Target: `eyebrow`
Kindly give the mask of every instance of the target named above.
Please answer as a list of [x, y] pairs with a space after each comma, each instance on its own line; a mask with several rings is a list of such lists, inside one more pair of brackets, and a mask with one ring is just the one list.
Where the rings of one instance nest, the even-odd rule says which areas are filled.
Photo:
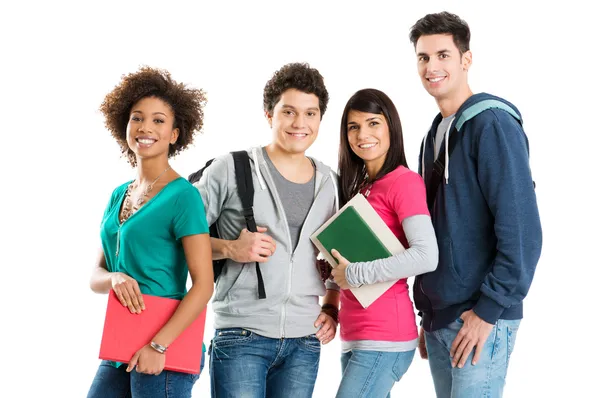
[[[159, 114], [164, 116], [167, 117], [167, 115], [161, 112], [155, 112], [151, 115], [155, 115]], [[144, 113], [138, 110], [133, 110], [132, 113]]]
[[[443, 49], [436, 52], [436, 54], [440, 55], [438, 54], [450, 53], [450, 50], [446, 49]], [[424, 56], [428, 56], [430, 55], [424, 52], [420, 52], [416, 55], [419, 57]]]
[[[283, 104], [282, 107], [283, 108], [288, 108], [296, 110], [295, 106]], [[307, 108], [307, 110], [319, 111], [320, 109], [317, 107], [309, 107], [311, 108]]]
[[[377, 116], [375, 116], [364, 120], [368, 122], [374, 120], [382, 120], [381, 117]], [[353, 124], [358, 124], [358, 123], [354, 121], [350, 121], [347, 123], [348, 125]]]

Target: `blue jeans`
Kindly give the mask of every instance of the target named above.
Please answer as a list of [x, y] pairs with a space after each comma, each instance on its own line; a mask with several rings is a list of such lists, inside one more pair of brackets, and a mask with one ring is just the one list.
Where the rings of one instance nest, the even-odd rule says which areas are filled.
[[[139, 373], [134, 369], [130, 373], [126, 372], [127, 364], [122, 365], [118, 368], [108, 361], [102, 361], [97, 372], [87, 396], [89, 398], [162, 398], [166, 397], [181, 398], [187, 398], [191, 397], [192, 389], [200, 374], [192, 374], [163, 370], [158, 376]], [[201, 363], [201, 372], [204, 365], [204, 354], [203, 352]]]
[[415, 350], [403, 352], [388, 352], [357, 350], [353, 350], [342, 354], [341, 360], [342, 368], [342, 379], [336, 397], [339, 398], [381, 398], [390, 397], [390, 392], [395, 382], [398, 382], [408, 369], [414, 357]]
[[273, 339], [261, 336], [242, 328], [217, 329], [209, 349], [210, 361], [211, 393], [213, 398], [273, 398], [277, 397], [294, 398], [311, 398], [318, 370], [321, 346], [315, 335], [298, 338]]
[[513, 350], [520, 320], [498, 320], [491, 332], [486, 342], [477, 365], [473, 366], [471, 362], [474, 354], [474, 348], [463, 368], [451, 368], [450, 348], [464, 322], [459, 318], [446, 327], [430, 333], [425, 332], [425, 340], [429, 359], [429, 363], [433, 379], [437, 397], [442, 398], [498, 398], [502, 396], [510, 356]]

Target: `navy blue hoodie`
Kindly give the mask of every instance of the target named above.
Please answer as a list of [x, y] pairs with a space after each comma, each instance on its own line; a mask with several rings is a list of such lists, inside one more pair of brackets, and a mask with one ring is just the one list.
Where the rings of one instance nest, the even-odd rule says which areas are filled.
[[[432, 331], [446, 326], [455, 320], [465, 311], [471, 309], [486, 322], [493, 324], [499, 319], [521, 319], [523, 315], [523, 300], [529, 289], [542, 248], [542, 233], [533, 182], [529, 165], [529, 147], [518, 109], [506, 100], [482, 92], [472, 96], [459, 108], [449, 130], [449, 134], [461, 134], [447, 161], [448, 180], [443, 179], [439, 186], [431, 214], [439, 249], [439, 264], [435, 271], [416, 277], [413, 293], [416, 307], [421, 313], [425, 330]], [[434, 160], [434, 140], [438, 126], [442, 118], [441, 114], [436, 117], [426, 138], [420, 156], [419, 171], [427, 183], [430, 178]], [[439, 152], [446, 151], [444, 141]]]

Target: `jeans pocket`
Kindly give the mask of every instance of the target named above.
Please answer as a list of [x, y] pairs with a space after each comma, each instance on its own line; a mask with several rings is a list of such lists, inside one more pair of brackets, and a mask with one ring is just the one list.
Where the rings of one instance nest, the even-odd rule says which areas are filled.
[[518, 320], [516, 321], [511, 321], [507, 322], [507, 366], [510, 359], [510, 357], [514, 348], [517, 333], [519, 326], [520, 321]]
[[416, 350], [412, 349], [414, 350], [403, 352], [398, 352], [397, 355], [396, 360], [392, 369], [396, 382], [398, 382], [407, 371], [411, 364], [413, 360], [414, 356]]
[[502, 341], [502, 334], [500, 330], [499, 331], [499, 326], [498, 321], [494, 326], [485, 344], [491, 344], [490, 354], [490, 358], [493, 360], [497, 352], [501, 349]]
[[300, 342], [302, 346], [306, 348], [309, 351], [316, 353], [320, 353], [321, 347], [321, 343], [314, 333], [313, 334], [303, 337], [300, 338]]
[[245, 329], [241, 328], [231, 328], [227, 329], [222, 329], [216, 330], [216, 333], [212, 340], [211, 345], [215, 348], [220, 348], [245, 342], [250, 341], [253, 337], [253, 333]]

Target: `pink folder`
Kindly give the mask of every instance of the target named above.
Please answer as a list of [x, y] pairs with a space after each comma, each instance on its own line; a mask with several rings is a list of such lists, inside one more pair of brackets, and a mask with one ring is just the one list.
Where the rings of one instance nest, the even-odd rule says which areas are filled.
[[[113, 290], [108, 294], [108, 302], [99, 356], [99, 359], [128, 363], [136, 352], [150, 341], [171, 317], [181, 301], [177, 300], [148, 295], [143, 295], [145, 307], [141, 314], [133, 314], [119, 302]], [[165, 370], [169, 370], [193, 374], [199, 374], [200, 368], [206, 312], [206, 308], [191, 325], [181, 333], [178, 337], [168, 348], [166, 353]]]

